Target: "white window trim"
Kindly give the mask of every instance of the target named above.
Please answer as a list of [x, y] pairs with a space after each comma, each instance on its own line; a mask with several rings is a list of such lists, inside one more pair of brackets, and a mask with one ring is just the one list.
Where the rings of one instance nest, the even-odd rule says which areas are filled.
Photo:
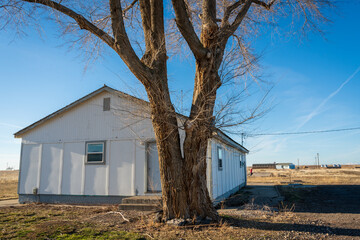
[[239, 161], [239, 168], [242, 168], [243, 167], [242, 156], [241, 154], [236, 152], [235, 155], [237, 161]]
[[[217, 154], [218, 166], [218, 170], [221, 171], [223, 170], [223, 166], [224, 160], [223, 162], [224, 158], [224, 152], [222, 147], [220, 146], [218, 146], [217, 149]], [[221, 165], [220, 167], [219, 163], [220, 161], [219, 154], [219, 150], [223, 151], [222, 152]]]
[[[85, 152], [86, 154], [85, 159], [85, 163], [88, 164], [105, 164], [105, 157], [106, 141], [89, 141], [85, 142]], [[103, 151], [101, 152], [92, 153], [88, 153], [88, 144], [102, 144], [103, 146]], [[101, 153], [102, 155], [102, 161], [88, 161], [88, 154], [98, 154]]]

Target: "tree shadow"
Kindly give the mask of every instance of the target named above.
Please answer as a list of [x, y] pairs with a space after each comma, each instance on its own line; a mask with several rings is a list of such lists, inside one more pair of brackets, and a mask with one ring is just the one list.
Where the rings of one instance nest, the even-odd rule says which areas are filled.
[[223, 218], [224, 222], [225, 222], [232, 226], [240, 227], [253, 228], [261, 230], [280, 231], [287, 231], [306, 232], [324, 234], [336, 235], [356, 237], [360, 237], [360, 229], [337, 228], [335, 227], [321, 226], [309, 224], [287, 223], [276, 223], [254, 220], [247, 220], [241, 219], [234, 217], [228, 216]]
[[294, 212], [324, 213], [343, 213], [360, 214], [360, 185], [321, 185], [312, 187], [302, 186], [297, 187], [277, 186], [284, 198], [284, 204], [291, 205], [295, 204]]

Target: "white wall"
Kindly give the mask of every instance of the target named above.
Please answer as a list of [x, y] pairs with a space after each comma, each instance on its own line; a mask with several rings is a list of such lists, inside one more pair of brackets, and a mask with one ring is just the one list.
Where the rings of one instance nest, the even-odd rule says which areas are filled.
[[[132, 102], [109, 93], [102, 93], [90, 99], [76, 107], [58, 116], [23, 135], [19, 194], [32, 194], [35, 187], [39, 189], [40, 194], [93, 195], [120, 195], [124, 196], [137, 195], [143, 195], [146, 191], [146, 155], [145, 146], [146, 141], [153, 141], [155, 137], [150, 119], [143, 116], [145, 110]], [[236, 149], [214, 139], [210, 142], [211, 150], [208, 154], [213, 166], [208, 165], [208, 185], [214, 199], [241, 184], [245, 181], [244, 169], [240, 169], [239, 162], [236, 154], [241, 154]], [[86, 141], [95, 141], [93, 140], [106, 141], [105, 164], [99, 164], [93, 165], [85, 163], [85, 149]], [[218, 170], [217, 153], [217, 146], [222, 146], [224, 150], [223, 170]], [[111, 111], [103, 111], [103, 100], [106, 96], [111, 98]], [[184, 132], [180, 132], [181, 140], [184, 141]]]
[[20, 175], [19, 193], [27, 193], [32, 194], [34, 188], [38, 188], [39, 186], [39, 160], [41, 157], [41, 145], [39, 144], [32, 144], [28, 145], [22, 145], [21, 163], [20, 168], [21, 168]]
[[[51, 143], [70, 142], [96, 140], [114, 140], [145, 139], [154, 137], [151, 121], [147, 116], [143, 108], [129, 100], [117, 97], [112, 94], [104, 92], [82, 103], [76, 107], [59, 115], [24, 134], [22, 137], [24, 143]], [[111, 97], [111, 111], [103, 111], [103, 98]], [[133, 114], [128, 113], [133, 112]]]
[[41, 172], [40, 179], [39, 193], [46, 194], [51, 194], [56, 193], [57, 195], [60, 191], [60, 184], [62, 171], [61, 173], [60, 168], [60, 164], [62, 164], [63, 144], [42, 144]]
[[[245, 183], [245, 170], [244, 172], [245, 165], [240, 168], [240, 160], [245, 160], [245, 154], [226, 144], [215, 139], [212, 139], [211, 142], [212, 167], [211, 171], [212, 179], [212, 194], [213, 200], [220, 196], [237, 187], [244, 183]], [[223, 155], [222, 168], [220, 171], [218, 164], [218, 155], [217, 150], [220, 146], [223, 150]]]
[[85, 164], [85, 146], [86, 142], [76, 142], [56, 144], [23, 144], [21, 164], [19, 194], [32, 194], [34, 188], [39, 188], [39, 194], [89, 195], [112, 195], [119, 196], [142, 195], [146, 190], [144, 186], [145, 162], [145, 147], [136, 140], [129, 141], [125, 140], [111, 140], [106, 141], [105, 164]]
[[[154, 135], [150, 118], [145, 118], [144, 110], [133, 102], [106, 92], [94, 97], [32, 130], [22, 136], [23, 140], [21, 163], [20, 185], [19, 194], [32, 194], [34, 188], [38, 188], [40, 194], [92, 195], [127, 195], [144, 194], [145, 188], [145, 141], [154, 141]], [[96, 140], [106, 141], [105, 164], [85, 164], [85, 142]], [[111, 98], [111, 111], [103, 111], [103, 100], [106, 96]]]

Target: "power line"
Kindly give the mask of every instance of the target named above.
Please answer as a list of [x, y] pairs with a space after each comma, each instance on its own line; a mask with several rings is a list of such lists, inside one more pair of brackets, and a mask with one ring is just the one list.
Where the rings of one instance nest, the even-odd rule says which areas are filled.
[[246, 134], [247, 137], [262, 136], [279, 135], [292, 135], [309, 134], [323, 133], [334, 132], [349, 131], [356, 130], [360, 130], [360, 127], [356, 127], [352, 128], [336, 129], [328, 130], [324, 130], [312, 131], [296, 132], [292, 132], [274, 133], [264, 133], [250, 134]]

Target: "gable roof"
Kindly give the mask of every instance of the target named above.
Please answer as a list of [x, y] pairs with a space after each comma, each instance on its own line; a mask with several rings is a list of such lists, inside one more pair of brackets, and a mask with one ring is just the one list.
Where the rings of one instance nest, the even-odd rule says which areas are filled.
[[[14, 138], [20, 138], [22, 135], [49, 120], [69, 110], [74, 108], [80, 104], [84, 102], [101, 93], [106, 92], [112, 93], [118, 96], [135, 102], [139, 104], [148, 106], [149, 102], [125, 93], [104, 85], [104, 86], [75, 101], [72, 103], [39, 120], [32, 124], [20, 130], [14, 134]], [[227, 135], [220, 130], [218, 128], [213, 134], [214, 137], [224, 141], [228, 144], [238, 149], [243, 152], [248, 153], [249, 151], [244, 147], [232, 139]], [[182, 117], [187, 118], [187, 117], [180, 114], [177, 114]]]

